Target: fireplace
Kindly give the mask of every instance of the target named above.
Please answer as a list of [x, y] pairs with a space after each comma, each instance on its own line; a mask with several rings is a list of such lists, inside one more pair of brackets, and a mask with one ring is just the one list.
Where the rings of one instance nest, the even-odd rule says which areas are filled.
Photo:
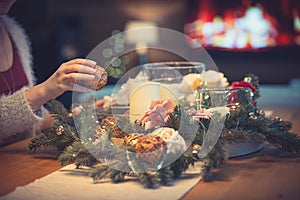
[[198, 0], [189, 2], [189, 10], [191, 14], [190, 18], [185, 25], [185, 33], [202, 44], [207, 48], [214, 48], [240, 50], [246, 50], [261, 49], [281, 46], [294, 45], [300, 45], [300, 5], [299, 1], [293, 0], [254, 1], [246, 0], [233, 0], [229, 1], [213, 0]]
[[258, 75], [261, 79], [261, 83], [274, 83], [276, 84], [287, 83], [292, 79], [300, 77], [300, 1], [296, 0], [258, 0], [254, 1], [246, 0], [233, 0], [229, 1], [215, 0], [192, 0], [187, 2], [188, 19], [185, 24], [184, 31], [188, 36], [197, 41], [208, 51], [221, 71], [225, 72], [230, 80], [235, 80], [240, 78], [247, 73], [252, 72]]

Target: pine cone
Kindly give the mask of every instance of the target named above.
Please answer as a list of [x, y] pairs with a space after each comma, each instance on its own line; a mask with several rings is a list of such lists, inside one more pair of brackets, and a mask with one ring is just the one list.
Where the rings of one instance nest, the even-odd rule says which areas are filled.
[[95, 69], [96, 69], [95, 78], [93, 80], [87, 81], [78, 81], [80, 85], [81, 83], [82, 85], [92, 89], [99, 90], [105, 86], [107, 82], [107, 73], [104, 68], [100, 67], [101, 66], [96, 66]]
[[104, 118], [100, 123], [101, 126], [106, 128], [111, 132], [111, 136], [117, 138], [122, 138], [124, 137], [124, 133], [120, 127], [119, 127], [117, 123], [117, 119], [112, 116], [108, 116]]

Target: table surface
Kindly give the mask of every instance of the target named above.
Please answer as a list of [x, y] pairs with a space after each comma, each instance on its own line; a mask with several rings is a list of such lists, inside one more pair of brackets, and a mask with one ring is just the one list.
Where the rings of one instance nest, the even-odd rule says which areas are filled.
[[[186, 194], [181, 198], [182, 200], [207, 199], [274, 199], [300, 199], [300, 153], [292, 154], [282, 152], [268, 144], [260, 151], [254, 154], [233, 158], [228, 160], [214, 169], [211, 181], [207, 182], [200, 181]], [[0, 186], [0, 196], [4, 195], [12, 191], [18, 186], [22, 186], [62, 168], [56, 160], [59, 152], [54, 149], [39, 150], [36, 152], [29, 152], [27, 146], [30, 140], [29, 138], [20, 142], [1, 148], [0, 149], [0, 159], [1, 163], [0, 168], [1, 177]], [[264, 110], [274, 110], [273, 116], [279, 116], [285, 120], [291, 121], [293, 124], [292, 132], [300, 134], [300, 107], [280, 107], [276, 108], [264, 108]]]

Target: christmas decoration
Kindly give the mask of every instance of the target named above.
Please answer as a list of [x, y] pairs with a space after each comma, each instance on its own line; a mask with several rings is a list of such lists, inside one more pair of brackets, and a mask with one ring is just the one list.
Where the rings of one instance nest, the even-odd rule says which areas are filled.
[[62, 135], [64, 132], [64, 127], [60, 125], [60, 126], [57, 127], [56, 132], [57, 135]]
[[105, 86], [107, 82], [107, 77], [108, 75], [104, 68], [101, 67], [97, 65], [95, 67], [96, 70], [95, 77], [93, 80], [86, 81], [82, 81], [80, 80], [76, 82], [76, 83], [87, 87], [95, 90], [99, 90]]
[[145, 126], [145, 129], [149, 129], [159, 125], [163, 126], [165, 122], [168, 118], [170, 113], [174, 110], [175, 106], [172, 100], [155, 100], [154, 102], [153, 100], [148, 111], [145, 112], [141, 119], [141, 123]]
[[[204, 157], [200, 157], [198, 153], [202, 151], [203, 139], [206, 135], [211, 122], [220, 120], [216, 114], [212, 119], [212, 109], [202, 110], [195, 108], [186, 110], [179, 105], [174, 106], [167, 101], [156, 102], [140, 121], [133, 123], [125, 116], [121, 117], [115, 117], [106, 109], [96, 108], [96, 117], [90, 114], [91, 105], [82, 104], [79, 112], [71, 111], [73, 118], [61, 103], [53, 100], [47, 104], [47, 109], [52, 113], [58, 114], [51, 130], [32, 138], [28, 148], [33, 151], [39, 148], [48, 147], [55, 147], [62, 151], [57, 161], [63, 164], [75, 163], [77, 167], [86, 166], [91, 166], [90, 176], [96, 181], [106, 178], [110, 178], [115, 183], [123, 181], [129, 176], [136, 176], [145, 188], [155, 188], [161, 185], [168, 185], [172, 179], [180, 177], [186, 170], [197, 162], [201, 163], [199, 174], [204, 180], [209, 180], [212, 175], [212, 170], [228, 158], [227, 150], [229, 144], [236, 144], [244, 142], [255, 143], [270, 143], [275, 147], [288, 152], [300, 152], [300, 138], [297, 134], [291, 133], [291, 123], [278, 118], [267, 117], [262, 110], [257, 107], [256, 101], [259, 96], [259, 80], [255, 75], [249, 74], [240, 82], [235, 82], [232, 88], [235, 92], [229, 103], [229, 111], [225, 121], [221, 136], [208, 154]], [[110, 155], [109, 150], [113, 144], [122, 149], [136, 154], [127, 157], [127, 163], [120, 163], [126, 170], [119, 170], [110, 167], [107, 163], [115, 162], [121, 155]], [[144, 160], [148, 165], [158, 162], [154, 170], [141, 172], [136, 170], [145, 167], [138, 164], [137, 158]], [[107, 149], [106, 153], [101, 154], [101, 159], [96, 159], [87, 149], [88, 145], [94, 147], [98, 150]], [[159, 165], [164, 161], [165, 155], [180, 153], [179, 157], [167, 165]], [[73, 117], [78, 117], [80, 121], [80, 127], [76, 129]], [[160, 123], [151, 123], [151, 115], [155, 114], [154, 119], [160, 119]], [[191, 134], [192, 130], [197, 130], [195, 135]], [[145, 127], [146, 122], [151, 125]]]
[[108, 116], [107, 116], [101, 120], [100, 126], [105, 129], [109, 130], [112, 135], [111, 136], [111, 137], [118, 138], [122, 138], [126, 135], [125, 134], [122, 130], [118, 125], [117, 119], [110, 115]]
[[[152, 164], [158, 160], [166, 153], [166, 148], [165, 150], [166, 143], [162, 138], [157, 135], [151, 134], [143, 135], [145, 134], [130, 134], [126, 136], [125, 137], [124, 142], [126, 146], [128, 146], [129, 149], [132, 148], [137, 152], [139, 157], [146, 162], [152, 163]], [[154, 153], [149, 153], [152, 152]]]

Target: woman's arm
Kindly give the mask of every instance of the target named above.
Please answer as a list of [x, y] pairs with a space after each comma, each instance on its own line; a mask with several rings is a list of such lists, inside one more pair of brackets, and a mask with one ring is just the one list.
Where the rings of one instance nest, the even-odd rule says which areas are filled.
[[71, 90], [81, 92], [86, 92], [90, 91], [88, 88], [73, 84], [77, 81], [89, 81], [95, 78], [96, 69], [95, 71], [96, 62], [90, 60], [84, 59], [75, 59], [62, 64], [59, 68], [53, 75], [44, 82], [29, 89], [25, 91], [25, 96], [29, 104], [33, 110], [39, 109], [43, 104], [50, 100], [55, 98], [60, 95], [66, 91]]
[[41, 125], [43, 121], [42, 115], [38, 114], [43, 104], [50, 100], [55, 98], [66, 91], [70, 90], [82, 92], [87, 92], [91, 89], [78, 85], [73, 85], [77, 80], [84, 81], [92, 81], [95, 77], [96, 69], [95, 71], [96, 62], [85, 59], [75, 59], [62, 64], [54, 74], [44, 82], [31, 88], [26, 87], [10, 95], [0, 97], [0, 137], [8, 136], [17, 133], [25, 131], [37, 125]]
[[25, 87], [10, 95], [5, 96], [5, 95], [0, 97], [0, 138], [2, 138], [31, 129], [35, 125], [40, 125], [43, 119], [41, 115], [39, 115], [32, 110], [29, 106], [24, 94], [27, 88]]

